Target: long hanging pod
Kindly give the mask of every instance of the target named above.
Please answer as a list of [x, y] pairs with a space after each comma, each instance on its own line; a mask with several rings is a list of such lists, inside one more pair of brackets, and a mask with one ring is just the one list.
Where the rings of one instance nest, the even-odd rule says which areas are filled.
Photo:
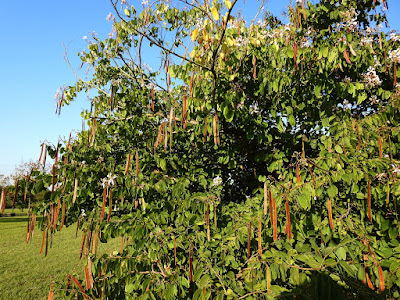
[[369, 221], [372, 222], [371, 204], [371, 200], [370, 185], [370, 181], [368, 177], [367, 187], [367, 191], [368, 195], [367, 193], [368, 215]]
[[263, 210], [264, 217], [267, 213], [267, 199], [268, 201], [267, 197], [268, 199], [267, 188], [267, 181], [265, 181], [264, 184], [264, 212]]
[[328, 213], [329, 223], [332, 230], [333, 232], [334, 230], [333, 222], [332, 213], [331, 201], [329, 198], [328, 200]]
[[274, 242], [276, 241], [277, 237], [277, 219], [276, 204], [275, 197], [273, 197], [273, 238]]
[[247, 255], [247, 259], [249, 259], [250, 255], [250, 251], [251, 235], [251, 222], [249, 222], [249, 229], [248, 240]]
[[286, 210], [286, 213], [287, 223], [285, 231], [285, 234], [289, 233], [288, 234], [289, 240], [291, 240], [292, 235], [291, 230], [290, 213], [289, 208], [289, 204], [287, 199], [285, 196], [286, 200], [285, 206]]
[[126, 164], [125, 172], [125, 176], [128, 174], [130, 165], [131, 155], [131, 151], [129, 151], [129, 152]]
[[258, 232], [258, 245], [259, 255], [262, 256], [262, 244], [261, 246], [262, 239], [261, 241], [262, 237], [262, 226], [261, 228], [262, 223], [260, 219], [259, 221]]

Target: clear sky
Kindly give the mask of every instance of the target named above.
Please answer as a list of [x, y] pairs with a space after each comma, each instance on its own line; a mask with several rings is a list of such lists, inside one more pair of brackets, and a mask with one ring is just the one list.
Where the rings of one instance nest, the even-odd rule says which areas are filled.
[[[55, 115], [54, 95], [59, 86], [74, 84], [75, 78], [64, 59], [64, 44], [68, 51], [68, 55], [75, 70], [81, 64], [76, 54], [87, 47], [87, 41], [83, 40], [83, 36], [90, 36], [94, 30], [102, 40], [106, 38], [111, 29], [111, 23], [105, 19], [113, 9], [108, 0], [78, 0], [58, 1], [42, 0], [38, 1], [24, 0], [18, 2], [10, 1], [0, 1], [0, 10], [2, 14], [0, 25], [2, 29], [0, 53], [0, 138], [0, 174], [9, 175], [21, 163], [38, 160], [40, 153], [40, 144], [45, 141], [55, 144], [59, 138], [67, 138], [72, 129], [80, 130], [82, 124], [80, 113], [83, 109], [89, 107], [89, 103], [84, 94], [71, 105], [63, 108], [60, 116]], [[389, 21], [392, 29], [399, 29], [400, 0], [389, 0]], [[291, 0], [265, 0], [265, 9], [272, 11], [275, 15], [279, 16]], [[238, 0], [244, 16], [253, 16], [261, 2], [256, 0]], [[141, 0], [127, 0], [136, 7], [141, 7]]]

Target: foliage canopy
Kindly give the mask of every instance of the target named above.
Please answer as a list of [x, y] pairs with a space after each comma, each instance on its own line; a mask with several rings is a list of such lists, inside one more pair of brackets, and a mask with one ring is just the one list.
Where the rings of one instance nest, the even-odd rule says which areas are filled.
[[[76, 85], [63, 89], [58, 105], [68, 105], [79, 92], [97, 91], [91, 99], [92, 109], [83, 113], [89, 128], [73, 138], [47, 150], [57, 161], [51, 175], [35, 171], [31, 192], [49, 188], [47, 199], [36, 213], [46, 214], [41, 227], [47, 235], [78, 221], [83, 234], [81, 254], [89, 257], [86, 280], [70, 277], [68, 284], [55, 284], [51, 291], [70, 298], [147, 299], [172, 299], [176, 298], [213, 299], [294, 297], [308, 299], [329, 296], [338, 299], [363, 294], [372, 296], [380, 293], [395, 298], [399, 297], [400, 273], [397, 202], [400, 193], [399, 174], [399, 92], [396, 64], [400, 61], [399, 35], [382, 31], [388, 2], [367, 0], [323, 0], [316, 4], [299, 0], [287, 12], [290, 23], [285, 25], [277, 18], [260, 10], [260, 21], [246, 22], [235, 10], [236, 1], [183, 1], [144, 1], [141, 9], [111, 0], [117, 15], [113, 20], [113, 36], [103, 41], [94, 37], [87, 50], [79, 54], [83, 64], [94, 71], [91, 80], [78, 78]], [[101, 257], [95, 257], [97, 241], [105, 242], [111, 237], [122, 237], [121, 250]], [[154, 70], [144, 63], [142, 54], [152, 48], [160, 50], [161, 62], [150, 62]]]

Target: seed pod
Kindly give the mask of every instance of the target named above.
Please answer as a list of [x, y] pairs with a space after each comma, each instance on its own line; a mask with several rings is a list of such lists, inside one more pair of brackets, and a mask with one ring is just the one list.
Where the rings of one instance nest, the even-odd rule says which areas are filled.
[[312, 171], [310, 164], [307, 163], [308, 168], [310, 172], [312, 179], [314, 183], [314, 187], [316, 188], [316, 183], [313, 172]]
[[183, 104], [182, 113], [181, 122], [183, 125], [186, 119], [187, 104], [186, 100], [186, 96], [183, 96]]
[[85, 291], [77, 279], [72, 275], [70, 275], [70, 276], [75, 283], [81, 291], [83, 295], [86, 298], [84, 299], [89, 299], [87, 295], [86, 296]]
[[62, 213], [62, 218], [61, 223], [60, 230], [63, 228], [65, 219], [65, 199], [63, 200]]
[[368, 177], [367, 189], [368, 195], [367, 194], [368, 208], [368, 217], [371, 223], [372, 221], [371, 204], [370, 186], [370, 181]]
[[140, 175], [139, 174], [139, 160], [138, 149], [136, 149], [136, 158], [135, 156], [136, 160], [136, 176]]
[[57, 230], [56, 229], [57, 222], [60, 209], [61, 202], [60, 204], [60, 199], [58, 199], [57, 210], [56, 208], [55, 213], [53, 227], [53, 231]]
[[300, 169], [299, 165], [297, 165], [296, 170], [296, 180], [297, 184], [301, 184]]
[[86, 283], [86, 290], [90, 289], [90, 282], [88, 270], [86, 266], [84, 266], [85, 279]]
[[348, 64], [352, 64], [351, 63], [350, 59], [349, 54], [346, 48], [344, 48], [343, 53], [345, 59]]
[[206, 220], [207, 226], [207, 240], [210, 241], [210, 221], [209, 216], [210, 206], [208, 203], [207, 206]]
[[88, 256], [88, 264], [89, 280], [89, 284], [90, 288], [94, 289], [93, 288], [94, 284], [93, 283], [92, 265], [92, 262], [90, 256]]
[[216, 123], [215, 116], [212, 121], [213, 128], [214, 142], [215, 146], [217, 144], [217, 140], [216, 127]]
[[189, 252], [189, 270], [190, 282], [193, 283], [193, 268], [192, 261], [193, 259], [192, 254], [193, 256], [192, 252], [192, 250], [193, 252], [192, 247], [190, 247]]
[[154, 110], [154, 88], [152, 88], [151, 93], [151, 108], [153, 112]]
[[302, 7], [304, 20], [308, 19], [307, 18], [306, 16], [305, 5], [304, 0], [302, 0]]
[[253, 77], [255, 80], [256, 76], [256, 58], [257, 57], [253, 56]]
[[273, 197], [273, 238], [274, 242], [276, 241], [277, 237], [277, 221], [276, 204], [275, 197]]
[[379, 281], [380, 283], [379, 288], [380, 292], [383, 292], [385, 289], [385, 282], [384, 278], [383, 271], [380, 265], [378, 265]]
[[47, 229], [46, 227], [43, 231], [43, 235], [42, 239], [41, 248], [39, 254], [41, 254], [43, 250], [45, 239], [45, 237]]
[[249, 229], [248, 240], [247, 259], [249, 259], [250, 255], [250, 251], [251, 235], [251, 222], [249, 222]]
[[205, 123], [204, 136], [203, 140], [205, 143], [207, 136], [207, 128], [208, 124], [207, 119], [207, 115], [205, 118]]
[[28, 180], [30, 179], [26, 179], [25, 187], [24, 194], [24, 202], [26, 202], [26, 198], [27, 194], [28, 186], [29, 181]]
[[369, 288], [373, 290], [374, 290], [374, 288], [367, 272], [365, 271], [366, 278], [368, 285]]
[[297, 46], [296, 42], [294, 42], [293, 49], [293, 57], [295, 65], [296, 70], [299, 70], [297, 63]]
[[267, 293], [271, 292], [270, 291], [271, 282], [271, 278], [270, 269], [268, 265], [266, 265], [266, 270], [267, 276], [266, 274], [267, 288]]
[[291, 230], [290, 213], [289, 208], [289, 204], [287, 199], [285, 196], [286, 200], [285, 206], [286, 210], [286, 213], [287, 223], [285, 231], [285, 234], [288, 233], [289, 240], [291, 240], [292, 235]]
[[388, 72], [387, 59], [387, 51], [386, 48], [384, 53], [385, 61], [385, 72]]
[[45, 167], [46, 159], [47, 150], [47, 146], [44, 144], [42, 145], [44, 145], [43, 160], [43, 167]]
[[267, 192], [267, 183], [265, 180], [264, 185], [264, 217], [267, 213], [267, 197], [268, 199]]
[[92, 136], [91, 145], [93, 145], [95, 138], [95, 128], [96, 120], [97, 119], [93, 118], [92, 127]]
[[112, 189], [110, 189], [109, 194], [109, 212], [107, 220], [107, 223], [111, 222], [110, 221], [111, 216], [112, 212]]
[[390, 192], [389, 179], [387, 182], [387, 190], [386, 205], [388, 205], [389, 204]]
[[77, 194], [78, 180], [76, 176], [76, 175], [75, 173], [74, 188], [72, 203], [74, 204], [75, 203]]
[[216, 126], [217, 142], [218, 147], [220, 144], [219, 129], [218, 115], [217, 112], [215, 116], [216, 122]]
[[48, 229], [46, 229], [46, 238], [45, 253], [45, 258], [47, 256], [48, 250]]
[[41, 162], [44, 149], [44, 143], [42, 143], [41, 147], [41, 151], [40, 156], [38, 162], [38, 164]]
[[105, 208], [106, 202], [107, 193], [107, 189], [105, 186], [103, 193], [103, 202], [101, 214], [100, 223], [103, 221]]
[[334, 230], [332, 215], [332, 212], [331, 201], [332, 200], [328, 199], [328, 211], [329, 223], [332, 230], [333, 232]]
[[258, 236], [258, 245], [259, 255], [262, 256], [262, 250], [261, 241], [262, 235], [261, 237], [262, 232], [261, 227], [261, 220], [259, 220]]
[[84, 247], [86, 239], [86, 229], [83, 233], [81, 246], [80, 251], [80, 259], [82, 258], [83, 252]]
[[273, 214], [272, 199], [271, 195], [271, 191], [269, 188], [268, 192], [269, 196], [269, 201], [270, 213], [271, 225], [273, 228], [274, 221]]
[[382, 159], [383, 157], [382, 149], [382, 145], [380, 137], [378, 137], [379, 151], [379, 158]]
[[127, 162], [126, 161], [125, 175], [125, 177], [128, 173], [130, 165], [131, 154], [131, 150], [128, 155]]
[[174, 257], [175, 265], [176, 267], [177, 260], [176, 251], [177, 253], [176, 243], [176, 239], [174, 234], [173, 238], [174, 248]]

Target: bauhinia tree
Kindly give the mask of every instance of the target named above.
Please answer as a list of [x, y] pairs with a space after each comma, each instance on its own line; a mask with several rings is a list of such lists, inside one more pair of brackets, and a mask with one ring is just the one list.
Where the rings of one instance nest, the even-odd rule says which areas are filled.
[[[89, 129], [55, 147], [48, 145], [46, 150], [57, 161], [50, 175], [34, 170], [35, 182], [52, 191], [36, 213], [45, 215], [39, 227], [43, 230], [42, 249], [50, 236], [66, 226], [77, 223], [83, 234], [80, 252], [85, 261], [85, 279], [71, 274], [64, 283], [54, 283], [49, 291], [66, 299], [188, 299], [254, 299], [293, 298], [297, 299], [379, 297], [396, 298], [400, 296], [400, 250], [397, 205], [400, 193], [399, 175], [399, 92], [397, 65], [400, 61], [399, 35], [385, 29], [387, 1], [371, 0], [322, 0], [317, 4], [298, 0], [287, 11], [288, 25], [261, 8], [253, 21], [245, 21], [236, 10], [236, 1], [143, 1], [142, 6], [135, 8], [124, 1], [111, 3], [115, 10], [111, 36], [103, 41], [95, 37], [86, 50], [78, 55], [93, 76], [89, 79], [78, 78], [76, 84], [60, 92], [59, 107], [70, 104], [79, 92], [92, 92], [91, 109], [83, 114]], [[111, 238], [121, 238], [121, 247], [111, 255], [96, 256], [97, 244]], [[144, 62], [150, 51], [161, 61]]]

